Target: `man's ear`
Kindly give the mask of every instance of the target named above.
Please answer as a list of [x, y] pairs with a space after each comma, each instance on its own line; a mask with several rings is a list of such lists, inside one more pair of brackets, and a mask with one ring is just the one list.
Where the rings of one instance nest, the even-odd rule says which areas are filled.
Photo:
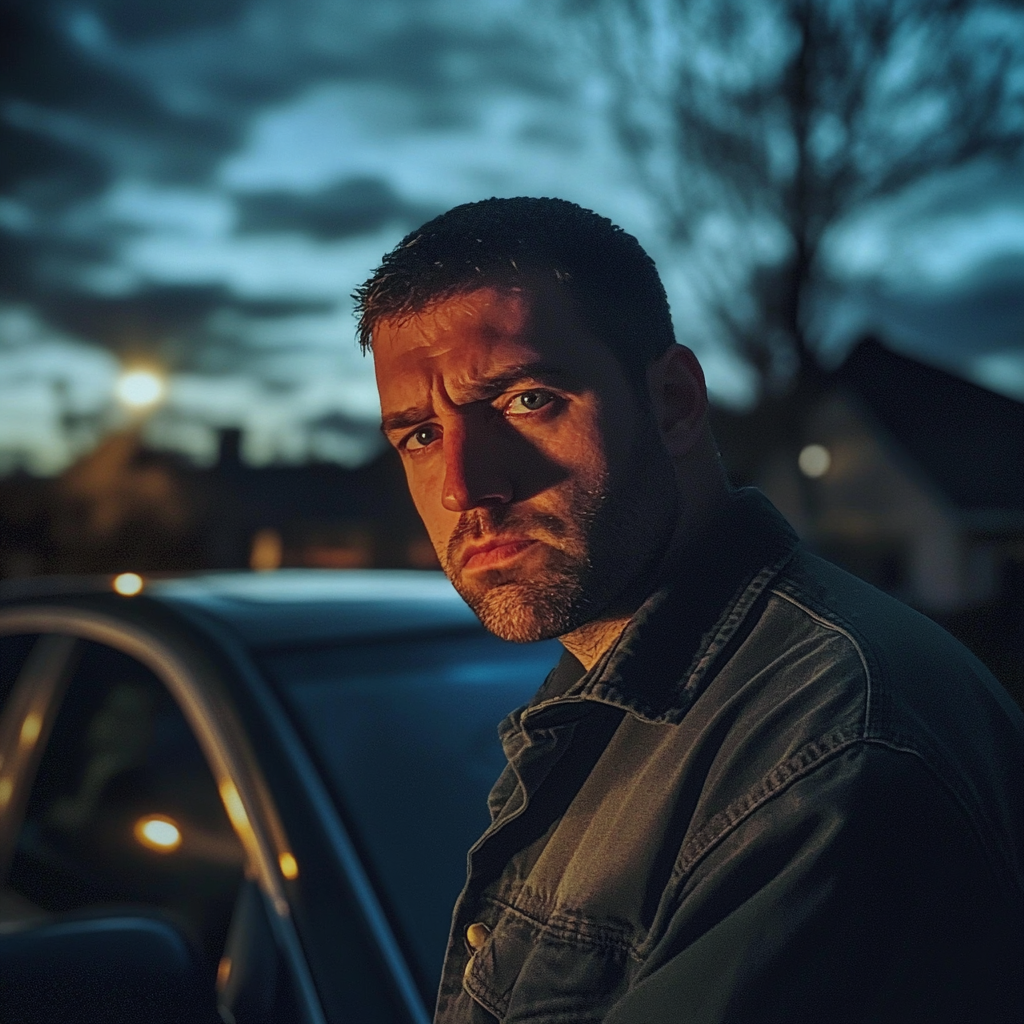
[[685, 346], [673, 344], [648, 368], [647, 377], [652, 411], [666, 448], [671, 456], [678, 458], [687, 455], [705, 433], [708, 407], [707, 392], [703, 371], [694, 353]]

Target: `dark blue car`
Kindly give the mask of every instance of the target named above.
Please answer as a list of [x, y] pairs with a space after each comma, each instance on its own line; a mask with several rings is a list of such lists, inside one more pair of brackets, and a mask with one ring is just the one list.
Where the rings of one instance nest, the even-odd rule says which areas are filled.
[[[429, 1021], [453, 904], [464, 880], [466, 852], [487, 824], [486, 795], [504, 763], [495, 725], [531, 696], [559, 655], [558, 644], [509, 645], [486, 633], [440, 573], [282, 571], [263, 575], [225, 574], [147, 582], [134, 597], [116, 594], [109, 581], [23, 584], [0, 592], [0, 996], [4, 1019], [49, 1021], [412, 1022]], [[142, 581], [126, 576], [115, 581], [121, 591], [137, 590]]]

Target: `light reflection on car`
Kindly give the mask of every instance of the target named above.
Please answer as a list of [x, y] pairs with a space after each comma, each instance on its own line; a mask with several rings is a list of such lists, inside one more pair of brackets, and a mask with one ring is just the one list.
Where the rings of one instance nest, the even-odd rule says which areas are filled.
[[[512, 646], [487, 634], [440, 573], [398, 572], [290, 572], [216, 575], [146, 582], [134, 596], [115, 593], [109, 581], [43, 581], [0, 587], [0, 795], [6, 794], [0, 824], [0, 999], [30, 1019], [114, 1018], [119, 1014], [154, 1020], [425, 1022], [429, 1019], [453, 903], [464, 879], [466, 851], [486, 825], [486, 794], [504, 763], [495, 727], [506, 714], [529, 699], [559, 654], [556, 642]], [[78, 988], [66, 982], [87, 950], [90, 966]]]

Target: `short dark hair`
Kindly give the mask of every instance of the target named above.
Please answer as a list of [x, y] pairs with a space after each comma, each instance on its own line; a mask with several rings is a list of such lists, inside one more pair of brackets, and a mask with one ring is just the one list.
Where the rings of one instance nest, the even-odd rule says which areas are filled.
[[371, 348], [373, 328], [381, 321], [415, 315], [436, 302], [485, 286], [512, 287], [540, 278], [554, 280], [571, 295], [589, 331], [610, 347], [632, 382], [642, 381], [647, 366], [675, 341], [667, 296], [653, 261], [634, 236], [590, 210], [560, 198], [492, 198], [457, 206], [407, 235], [355, 293], [359, 343], [364, 352]]

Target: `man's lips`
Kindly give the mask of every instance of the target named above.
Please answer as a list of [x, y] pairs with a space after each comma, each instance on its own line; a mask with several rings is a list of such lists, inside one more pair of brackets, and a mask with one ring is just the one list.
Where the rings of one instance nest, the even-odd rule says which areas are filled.
[[511, 560], [537, 542], [527, 537], [499, 537], [469, 544], [465, 548], [462, 557], [462, 570], [493, 568]]

